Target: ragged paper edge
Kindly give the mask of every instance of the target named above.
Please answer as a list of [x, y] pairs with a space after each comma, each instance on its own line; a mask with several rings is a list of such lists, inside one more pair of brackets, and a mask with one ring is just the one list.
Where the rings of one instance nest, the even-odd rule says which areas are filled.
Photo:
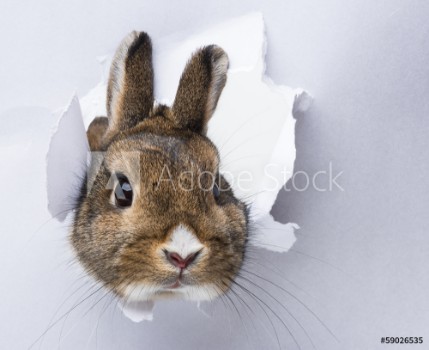
[[125, 316], [133, 322], [138, 323], [144, 321], [153, 321], [153, 310], [155, 305], [154, 301], [119, 301], [118, 306], [122, 311]]
[[[281, 188], [290, 178], [293, 172], [293, 164], [296, 154], [294, 136], [295, 119], [289, 118], [282, 127], [285, 131], [284, 136], [279, 137], [279, 143], [274, 149], [273, 154], [280, 150], [281, 156], [286, 156], [290, 157], [293, 152], [293, 159], [287, 160], [281, 159], [276, 162], [286, 164], [291, 175], [283, 181], [278, 189], [264, 194], [265, 198], [261, 195], [256, 197], [252, 204], [253, 210], [252, 214], [256, 222], [263, 221], [266, 225], [269, 217], [271, 226], [275, 221], [269, 213], [274, 203]], [[102, 81], [85, 96], [81, 99], [85, 125], [88, 126], [92, 119], [96, 116], [105, 114], [105, 101], [99, 96], [105, 96], [107, 72], [106, 65], [109, 61], [110, 55], [105, 55], [98, 59], [102, 67]], [[287, 251], [291, 246], [295, 240], [293, 233], [297, 225], [293, 223], [288, 223], [281, 226], [276, 225], [277, 229], [271, 231], [271, 235], [263, 232], [263, 226], [260, 224], [260, 240], [251, 242], [256, 245], [270, 250], [281, 251]], [[269, 77], [265, 75], [266, 62], [265, 58], [267, 49], [267, 39], [262, 14], [254, 13], [247, 16], [247, 21], [252, 21], [255, 23], [254, 27], [262, 30], [262, 38], [260, 52], [260, 57], [253, 68], [261, 64], [259, 68], [262, 83], [267, 85], [269, 89], [275, 93], [282, 94], [288, 99], [292, 89], [286, 86], [276, 85]], [[311, 103], [311, 96], [301, 89], [293, 89], [295, 95], [291, 110], [292, 114], [305, 111]], [[278, 248], [274, 249], [272, 244], [274, 241], [278, 243], [278, 239], [277, 235], [282, 235], [284, 242], [282, 249]], [[250, 66], [242, 67], [236, 65], [234, 70], [229, 72], [230, 75], [236, 72], [253, 70]], [[281, 140], [289, 140], [287, 147], [287, 152], [282, 151]], [[229, 20], [228, 25], [233, 24], [234, 20]], [[223, 24], [219, 24], [215, 28], [221, 28]], [[281, 233], [281, 227], [284, 227], [284, 233]], [[263, 203], [258, 208], [259, 202]], [[241, 21], [240, 17], [237, 22]]]
[[[257, 236], [252, 238], [249, 242], [253, 245], [271, 251], [279, 253], [287, 252], [294, 244], [296, 240], [295, 231], [300, 228], [298, 224], [291, 222], [284, 224], [276, 221], [270, 212], [277, 198], [278, 194], [287, 182], [292, 177], [294, 168], [294, 162], [296, 157], [295, 136], [295, 119], [290, 120], [292, 125], [284, 125], [277, 144], [273, 151], [271, 162], [277, 162], [276, 157], [281, 156], [283, 148], [282, 140], [286, 140], [288, 131], [293, 130], [293, 151], [294, 155], [289, 177], [285, 177], [277, 191], [272, 191], [275, 193], [268, 193], [272, 198], [268, 201], [272, 203], [269, 208], [269, 212], [264, 215], [258, 215], [257, 211], [251, 208], [251, 212], [254, 218], [254, 226], [257, 231]], [[313, 100], [312, 96], [302, 89], [295, 89], [295, 97], [292, 106], [292, 116], [295, 116], [297, 112], [303, 113], [309, 109]], [[264, 79], [271, 85], [271, 89], [281, 92], [283, 87], [277, 86], [264, 76]], [[260, 197], [255, 199], [256, 204]]]
[[[256, 196], [251, 208], [251, 214], [254, 219], [254, 225], [258, 235], [249, 242], [253, 245], [271, 251], [282, 253], [286, 252], [292, 247], [296, 240], [295, 231], [300, 228], [298, 224], [292, 222], [284, 224], [276, 221], [270, 213], [279, 193], [293, 175], [295, 161], [296, 157], [295, 134], [295, 117], [299, 114], [305, 113], [310, 107], [314, 98], [302, 88], [293, 89], [294, 97], [290, 113], [290, 117], [284, 124], [276, 146], [274, 147], [270, 163], [279, 163], [288, 167], [290, 175], [279, 182], [281, 184], [276, 191], [268, 191]], [[271, 78], [266, 75], [266, 58], [268, 43], [265, 24], [263, 27], [263, 38], [261, 50], [261, 81], [269, 87], [274, 92], [281, 94], [287, 99], [291, 89], [289, 86], [275, 84]], [[257, 207], [260, 201], [264, 202], [264, 212]], [[293, 153], [293, 160], [289, 159], [291, 152]], [[261, 189], [265, 186], [261, 183]], [[289, 152], [284, 152], [286, 148]]]
[[86, 161], [89, 150], [89, 146], [83, 121], [79, 100], [74, 94], [69, 103], [62, 113], [53, 129], [50, 143], [46, 159], [46, 185], [48, 201], [48, 209], [51, 215], [61, 222], [65, 220], [68, 214], [74, 209], [76, 199], [82, 180], [86, 171]]
[[[294, 230], [300, 227], [293, 223], [283, 224], [276, 222], [269, 212], [275, 201], [275, 197], [264, 215], [260, 215], [255, 222], [255, 226], [260, 228], [258, 239], [252, 242], [256, 246], [277, 252], [285, 252], [292, 246], [296, 239], [294, 234]], [[74, 111], [76, 122], [81, 131], [76, 133], [76, 138], [73, 144], [80, 141], [86, 148], [85, 153], [89, 148], [87, 142], [85, 129], [89, 124], [93, 118], [99, 115], [105, 115], [105, 105], [100, 102], [99, 96], [104, 96], [106, 92], [106, 85], [103, 81], [81, 99], [83, 112], [83, 116], [85, 127], [82, 122], [82, 114], [80, 109]], [[126, 316], [135, 322], [153, 319], [153, 302], [142, 302], [132, 304], [121, 304], [120, 306]], [[291, 89], [286, 86], [276, 86], [265, 74], [265, 58], [267, 43], [264, 30], [264, 39], [262, 42], [261, 62], [263, 66], [261, 70], [261, 82], [267, 85], [273, 92], [285, 94], [286, 99], [286, 94], [290, 94]], [[311, 96], [301, 89], [294, 89], [295, 96], [290, 113], [303, 112], [307, 109], [311, 103]], [[72, 114], [70, 110], [73, 105], [79, 106], [79, 100], [75, 96], [72, 101], [60, 119], [53, 140], [55, 139], [55, 135], [61, 130], [62, 119]], [[99, 64], [106, 64], [108, 55], [103, 57]], [[295, 136], [294, 129], [294, 118], [289, 126], [293, 128], [293, 141]], [[235, 71], [246, 71], [250, 69], [248, 66], [244, 69], [236, 68]], [[257, 16], [262, 22], [262, 28], [264, 28], [262, 14]], [[277, 145], [274, 150], [273, 154], [281, 147]], [[51, 149], [48, 155], [48, 165], [50, 161]], [[53, 215], [57, 214], [50, 208], [51, 214]], [[103, 68], [103, 80], [106, 78]], [[292, 152], [295, 152], [295, 142], [293, 142], [294, 147]], [[276, 198], [279, 191], [275, 191]], [[68, 145], [73, 148], [72, 144]], [[80, 122], [76, 120], [80, 118]]]

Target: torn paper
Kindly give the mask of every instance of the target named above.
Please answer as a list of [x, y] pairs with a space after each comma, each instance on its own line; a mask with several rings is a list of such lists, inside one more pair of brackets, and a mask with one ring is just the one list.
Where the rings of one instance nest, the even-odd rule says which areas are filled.
[[134, 322], [151, 321], [153, 320], [153, 315], [154, 301], [128, 301], [124, 302], [117, 303], [123, 312], [125, 316]]
[[[227, 83], [220, 97], [217, 108], [208, 126], [208, 136], [218, 147], [221, 160], [221, 172], [231, 184], [236, 196], [244, 201], [249, 205], [254, 226], [259, 229], [256, 238], [249, 243], [277, 252], [286, 252], [295, 242], [294, 230], [299, 226], [293, 223], [283, 224], [275, 221], [270, 212], [280, 190], [292, 176], [295, 157], [295, 122], [293, 112], [306, 110], [311, 102], [310, 96], [302, 90], [276, 85], [268, 78], [264, 76], [265, 68], [266, 43], [263, 19], [261, 13], [254, 13], [243, 17], [227, 21], [181, 42], [175, 42], [168, 38], [154, 43], [153, 61], [155, 70], [155, 97], [158, 102], [171, 104], [174, 98], [182, 71], [188, 59], [195, 50], [204, 45], [215, 44], [220, 46], [227, 52], [230, 62]], [[101, 57], [103, 80], [80, 100], [85, 128], [89, 125], [94, 117], [106, 115], [106, 109], [107, 69], [110, 65], [112, 54]], [[88, 146], [81, 140], [85, 135], [81, 126], [82, 118], [79, 108], [74, 106], [78, 102], [74, 100], [63, 116], [67, 120], [74, 118], [76, 124], [75, 131], [81, 133], [75, 139], [82, 143], [76, 151], [77, 158], [82, 157], [81, 162], [85, 162], [84, 151]], [[150, 304], [137, 304], [124, 306], [124, 313], [134, 320], [150, 319]], [[61, 182], [55, 185], [56, 196], [68, 196], [70, 187]], [[68, 136], [59, 147], [74, 149], [76, 142], [70, 139], [75, 136]], [[63, 209], [57, 200], [50, 201], [51, 207], [60, 206], [56, 210]], [[57, 147], [59, 142], [54, 142], [51, 147]], [[62, 125], [60, 121], [59, 133]]]
[[74, 202], [76, 198], [87, 168], [86, 163], [89, 147], [83, 122], [78, 98], [74, 96], [69, 104], [62, 113], [54, 130], [47, 156], [47, 183], [48, 209], [52, 216], [62, 222], [74, 207]]

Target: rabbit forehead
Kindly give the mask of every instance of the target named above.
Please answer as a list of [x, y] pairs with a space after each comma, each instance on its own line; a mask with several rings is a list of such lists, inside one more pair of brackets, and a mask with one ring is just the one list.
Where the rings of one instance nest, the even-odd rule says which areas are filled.
[[112, 171], [124, 172], [127, 173], [138, 172], [142, 170], [146, 173], [152, 169], [166, 165], [170, 165], [177, 169], [188, 170], [196, 169], [204, 171], [209, 171], [216, 172], [219, 165], [219, 156], [216, 148], [207, 138], [197, 135], [190, 137], [182, 137], [151, 134], [137, 134], [115, 142], [108, 148], [106, 155], [106, 165]]

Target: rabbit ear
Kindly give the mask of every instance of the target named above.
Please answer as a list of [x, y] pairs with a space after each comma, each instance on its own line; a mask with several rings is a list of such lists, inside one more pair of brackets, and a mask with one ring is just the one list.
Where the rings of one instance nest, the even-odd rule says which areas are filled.
[[87, 130], [87, 137], [89, 145], [91, 151], [101, 151], [103, 146], [103, 139], [105, 135], [108, 128], [108, 118], [104, 117], [96, 117], [90, 124]]
[[109, 122], [108, 133], [115, 133], [132, 127], [145, 118], [148, 117], [153, 105], [153, 78], [152, 55], [152, 47], [150, 38], [146, 33], [133, 31], [124, 38], [116, 52], [111, 66], [107, 92], [107, 111]]
[[226, 83], [228, 63], [228, 58], [225, 52], [219, 46], [211, 45], [202, 48], [196, 52], [188, 62], [182, 75], [180, 80], [178, 89], [172, 109], [172, 119], [178, 127], [187, 128], [200, 133], [206, 134], [207, 124], [215, 109], [222, 90]]

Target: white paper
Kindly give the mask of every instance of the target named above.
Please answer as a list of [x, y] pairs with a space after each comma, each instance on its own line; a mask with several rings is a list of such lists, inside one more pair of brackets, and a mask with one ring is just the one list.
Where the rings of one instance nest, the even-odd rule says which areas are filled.
[[126, 302], [117, 304], [122, 310], [125, 316], [134, 322], [151, 321], [153, 320], [153, 315], [154, 301], [128, 301]]
[[[282, 224], [275, 221], [270, 212], [280, 190], [292, 176], [296, 152], [295, 147], [295, 120], [292, 113], [306, 110], [311, 102], [311, 97], [302, 90], [276, 85], [268, 78], [264, 76], [266, 44], [263, 19], [261, 13], [254, 13], [218, 25], [213, 28], [191, 37], [182, 42], [173, 42], [168, 38], [154, 43], [155, 95], [157, 101], [170, 104], [174, 99], [181, 73], [187, 61], [195, 50], [204, 45], [213, 44], [221, 46], [228, 54], [230, 61], [227, 83], [219, 100], [216, 111], [209, 123], [208, 135], [218, 147], [221, 158], [221, 170], [230, 182], [237, 197], [249, 204], [254, 225], [258, 230], [256, 237], [249, 243], [277, 252], [286, 252], [295, 242], [294, 230], [300, 227], [294, 223]], [[86, 161], [87, 142], [82, 120], [86, 128], [95, 116], [106, 115], [106, 74], [112, 55], [105, 55], [100, 58], [103, 73], [102, 81], [80, 100], [82, 111], [82, 115], [75, 97], [61, 119], [48, 156], [48, 189], [51, 214], [66, 208], [59, 199], [73, 197], [73, 185], [64, 183], [73, 179], [68, 173], [62, 181], [56, 180], [59, 175], [56, 170], [61, 169], [65, 172], [80, 169]], [[152, 320], [151, 310], [153, 306], [144, 302], [122, 305], [125, 315], [135, 321]], [[69, 166], [54, 166], [56, 162], [63, 163], [61, 155], [68, 150], [76, 150], [76, 157], [69, 157]], [[68, 124], [73, 122], [77, 124], [72, 129]], [[68, 127], [66, 132], [60, 129]]]
[[52, 216], [61, 221], [65, 219], [67, 215], [73, 208], [76, 195], [80, 188], [81, 182], [87, 168], [86, 163], [87, 156], [89, 149], [86, 133], [81, 114], [78, 98], [74, 96], [71, 101], [62, 114], [54, 131], [47, 156], [47, 184], [48, 208]]

